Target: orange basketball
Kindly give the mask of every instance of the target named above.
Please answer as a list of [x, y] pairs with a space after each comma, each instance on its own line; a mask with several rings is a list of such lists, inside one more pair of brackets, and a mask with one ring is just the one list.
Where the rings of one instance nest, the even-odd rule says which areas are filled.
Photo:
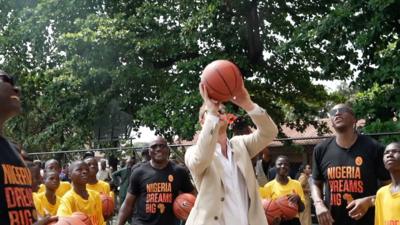
[[298, 213], [298, 205], [289, 201], [287, 196], [283, 196], [277, 199], [276, 200], [276, 201], [282, 213], [282, 218], [286, 220], [289, 220], [294, 218]]
[[276, 202], [277, 201], [266, 199], [262, 199], [262, 203], [267, 219], [269, 224], [272, 224], [272, 222], [274, 219], [282, 216], [282, 214], [281, 210]]
[[113, 215], [114, 211], [114, 200], [110, 196], [101, 193], [100, 196], [102, 203], [103, 216], [104, 218], [108, 218]]
[[237, 66], [233, 63], [227, 60], [216, 60], [207, 65], [203, 71], [201, 78], [201, 83], [205, 85], [210, 98], [219, 101], [227, 101], [234, 98], [238, 93], [241, 89], [243, 82], [242, 76]]
[[196, 198], [195, 196], [189, 193], [182, 193], [175, 198], [173, 205], [173, 211], [176, 217], [181, 220], [186, 220], [188, 217], [190, 212], [194, 205]]
[[72, 215], [72, 217], [77, 218], [79, 219], [87, 225], [92, 225], [92, 223], [89, 217], [89, 216], [84, 213], [80, 212], [74, 212]]

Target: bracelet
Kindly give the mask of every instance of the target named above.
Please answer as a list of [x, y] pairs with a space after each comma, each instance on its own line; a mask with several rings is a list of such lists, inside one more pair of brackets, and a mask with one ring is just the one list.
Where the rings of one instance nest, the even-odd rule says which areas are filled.
[[370, 200], [371, 206], [369, 207], [374, 207], [375, 205], [375, 197], [372, 197]]

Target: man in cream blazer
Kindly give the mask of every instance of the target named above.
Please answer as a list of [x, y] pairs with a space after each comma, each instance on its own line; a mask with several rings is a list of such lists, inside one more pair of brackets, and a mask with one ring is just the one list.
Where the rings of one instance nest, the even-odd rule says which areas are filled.
[[264, 109], [253, 103], [244, 85], [241, 92], [231, 102], [240, 107], [248, 113], [257, 128], [252, 134], [234, 137], [228, 141], [226, 130], [228, 126], [228, 121], [222, 104], [209, 98], [205, 87], [200, 84], [200, 93], [203, 99], [204, 103], [201, 109], [199, 118], [202, 125], [202, 129], [196, 144], [187, 150], [185, 157], [185, 162], [191, 173], [198, 192], [195, 204], [185, 225], [266, 225], [267, 221], [258, 192], [258, 186], [251, 161], [251, 158], [255, 156], [274, 139], [278, 131], [276, 126]]

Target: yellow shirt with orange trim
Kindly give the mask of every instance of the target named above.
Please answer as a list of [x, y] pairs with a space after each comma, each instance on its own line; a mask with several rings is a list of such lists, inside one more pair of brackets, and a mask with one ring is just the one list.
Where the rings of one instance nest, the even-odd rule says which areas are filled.
[[108, 183], [100, 180], [97, 180], [99, 181], [95, 184], [87, 184], [86, 187], [89, 190], [93, 190], [103, 194], [105, 194], [113, 198], [114, 200], [114, 192], [111, 191], [110, 186]]
[[388, 185], [384, 186], [379, 189], [376, 195], [375, 206], [375, 225], [385, 225], [400, 224], [400, 192], [393, 193], [392, 194], [390, 190], [393, 184]]
[[34, 201], [35, 207], [37, 211], [38, 216], [43, 217], [47, 215], [55, 216], [57, 213], [57, 211], [61, 201], [61, 198], [57, 196], [56, 197], [56, 202], [54, 205], [49, 202], [45, 194], [46, 193], [41, 193], [34, 195]]
[[93, 225], [103, 225], [105, 222], [102, 213], [102, 203], [100, 198], [100, 194], [96, 191], [91, 190], [87, 190], [89, 195], [87, 200], [83, 199], [80, 195], [78, 195], [73, 189], [69, 191], [62, 197], [60, 205], [57, 212], [57, 216], [64, 217], [71, 216], [73, 212], [81, 212], [86, 214], [90, 218]]
[[[56, 191], [56, 196], [61, 197], [59, 198], [63, 197], [64, 194], [69, 191], [72, 187], [70, 183], [68, 182], [62, 181], [59, 186]], [[44, 193], [45, 191], [45, 185], [43, 184], [42, 183], [39, 187], [39, 189], [37, 193]]]

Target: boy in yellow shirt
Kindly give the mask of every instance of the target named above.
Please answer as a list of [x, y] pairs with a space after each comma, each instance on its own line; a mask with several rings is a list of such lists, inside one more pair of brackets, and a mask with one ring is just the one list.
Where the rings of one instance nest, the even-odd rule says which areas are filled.
[[37, 211], [38, 217], [44, 217], [49, 215], [54, 217], [57, 213], [57, 211], [61, 201], [60, 197], [56, 196], [56, 191], [60, 184], [59, 174], [57, 172], [53, 171], [49, 171], [44, 174], [44, 184], [46, 189], [45, 192], [40, 193], [36, 194], [35, 198], [34, 199], [35, 207]]
[[[114, 193], [111, 191], [110, 186], [108, 183], [101, 180], [98, 180], [96, 175], [97, 175], [99, 169], [97, 160], [93, 157], [88, 157], [84, 159], [85, 163], [89, 165], [88, 182], [86, 188], [89, 190], [97, 191], [98, 193], [107, 195], [113, 199], [114, 199]], [[106, 221], [110, 218], [105, 218]]]
[[[51, 159], [47, 161], [46, 160], [44, 172], [53, 171], [57, 172], [59, 175], [61, 172], [61, 167], [58, 161], [54, 159]], [[56, 191], [56, 195], [61, 198], [65, 193], [71, 189], [71, 187], [70, 183], [62, 181], [61, 181], [59, 186]], [[44, 193], [46, 189], [44, 184], [41, 184], [39, 188], [38, 193]]]
[[385, 150], [383, 154], [383, 160], [385, 168], [390, 172], [392, 182], [389, 184], [380, 188], [376, 194], [375, 207], [375, 225], [385, 225], [400, 224], [400, 142], [393, 142], [388, 145]]
[[[303, 191], [300, 182], [296, 180], [293, 180], [288, 176], [290, 169], [288, 157], [283, 155], [277, 157], [275, 164], [277, 174], [275, 179], [265, 184], [264, 188], [264, 192], [265, 198], [273, 200], [283, 196], [287, 195], [290, 202], [297, 204], [300, 213], [304, 210], [304, 204], [305, 200]], [[271, 225], [279, 224], [282, 225], [300, 225], [300, 222], [298, 216], [296, 218], [289, 220], [284, 220], [280, 221], [280, 219], [276, 219]]]
[[99, 193], [95, 191], [86, 189], [88, 181], [89, 166], [83, 161], [78, 160], [72, 163], [69, 168], [69, 172], [72, 184], [72, 189], [69, 191], [62, 197], [60, 206], [56, 214], [60, 217], [64, 217], [71, 216], [73, 212], [81, 212], [86, 214], [90, 218], [93, 225], [104, 225], [104, 219], [102, 213], [102, 204]]

